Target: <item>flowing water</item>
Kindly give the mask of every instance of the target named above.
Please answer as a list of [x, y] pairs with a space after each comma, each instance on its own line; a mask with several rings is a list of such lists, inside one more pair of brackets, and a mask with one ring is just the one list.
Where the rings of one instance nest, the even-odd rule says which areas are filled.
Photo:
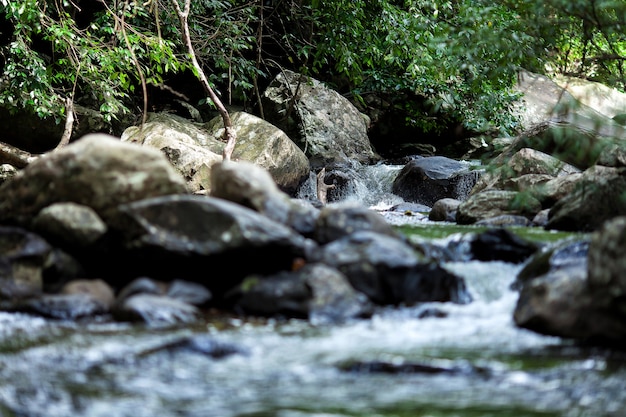
[[[448, 262], [445, 267], [464, 277], [475, 301], [469, 304], [427, 303], [418, 306], [381, 309], [371, 319], [357, 320], [340, 325], [318, 326], [299, 320], [244, 319], [209, 313], [203, 323], [175, 328], [158, 328], [106, 322], [84, 324], [46, 320], [26, 315], [0, 313], [0, 416], [103, 416], [156, 417], [184, 416], [213, 417], [330, 417], [351, 416], [384, 417], [515, 417], [536, 416], [593, 417], [626, 415], [626, 354], [597, 348], [584, 348], [558, 338], [539, 335], [516, 327], [511, 318], [518, 294], [509, 288], [521, 266], [504, 262]], [[351, 197], [372, 206], [387, 206], [402, 202], [388, 192], [395, 167], [363, 167], [363, 178], [374, 179], [375, 188], [360, 183]], [[416, 229], [441, 231], [430, 239], [453, 239], [472, 229], [431, 223], [416, 215], [410, 218]], [[182, 341], [226, 347], [221, 350], [194, 348]]]

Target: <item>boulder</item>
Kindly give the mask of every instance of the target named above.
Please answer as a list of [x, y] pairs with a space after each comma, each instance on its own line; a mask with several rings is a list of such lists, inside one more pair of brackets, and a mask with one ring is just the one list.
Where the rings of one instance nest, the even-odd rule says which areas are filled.
[[166, 113], [149, 113], [146, 122], [143, 126], [131, 126], [124, 130], [121, 136], [121, 141], [147, 146], [158, 149], [166, 156], [169, 161], [185, 179], [190, 192], [199, 192], [210, 189], [210, 176], [211, 166], [222, 159], [221, 153], [225, 144], [213, 138], [210, 133], [196, 123], [182, 117]]
[[[294, 230], [255, 211], [232, 202], [214, 197], [191, 195], [173, 195], [142, 200], [120, 206], [120, 215], [115, 229], [120, 240], [110, 248], [118, 262], [127, 262], [123, 272], [111, 264], [109, 259], [103, 257], [93, 267], [114, 279], [121, 280], [144, 274], [154, 278], [169, 281], [176, 278], [202, 283], [214, 294], [220, 294], [236, 285], [246, 276], [252, 273], [269, 273], [291, 268], [296, 258], [304, 258], [312, 243]], [[211, 272], [228, 270], [227, 274]]]
[[365, 116], [351, 103], [337, 92], [327, 87], [317, 80], [288, 70], [282, 70], [265, 90], [262, 98], [265, 116], [269, 121], [284, 131], [306, 154], [314, 168], [339, 163], [371, 163], [380, 159], [371, 146], [367, 133], [367, 122]]
[[474, 194], [484, 190], [492, 188], [504, 190], [521, 191], [536, 188], [554, 178], [568, 176], [575, 173], [580, 173], [579, 169], [548, 154], [531, 148], [522, 148], [507, 158], [502, 154], [494, 159], [484, 170], [470, 194]]
[[13, 299], [31, 296], [43, 292], [43, 273], [51, 258], [53, 248], [43, 239], [37, 235], [20, 228], [0, 226], [0, 247], [2, 251], [0, 262], [0, 300]]
[[569, 241], [561, 242], [545, 251], [534, 256], [519, 273], [515, 284], [520, 290], [520, 295], [514, 311], [514, 321], [518, 326], [543, 334], [568, 338], [585, 342], [623, 346], [626, 339], [626, 311], [624, 300], [626, 289], [622, 275], [623, 262], [620, 256], [614, 256], [623, 250], [623, 236], [626, 229], [626, 220], [619, 218], [607, 223], [602, 229], [594, 233], [591, 238], [574, 239]]
[[[147, 123], [142, 126], [135, 126], [127, 128], [122, 135], [121, 140], [155, 147], [163, 152], [168, 159], [185, 178], [191, 191], [197, 193], [210, 191], [212, 165], [222, 160], [222, 154], [225, 144], [222, 140], [224, 129], [221, 117], [217, 117], [206, 123], [198, 123], [175, 115], [164, 113], [150, 113]], [[310, 169], [308, 160], [304, 154], [285, 133], [273, 125], [251, 114], [243, 112], [233, 112], [230, 117], [237, 139], [232, 156], [233, 160], [249, 161], [266, 169], [280, 188], [290, 194], [294, 194], [301, 183], [308, 177]]]
[[344, 274], [334, 268], [318, 263], [310, 263], [294, 271], [286, 271], [270, 276], [262, 276], [254, 275], [246, 278], [230, 296], [236, 300], [234, 303], [235, 309], [251, 314], [266, 316], [277, 316], [305, 318], [316, 324], [335, 323], [340, 323], [348, 319], [360, 317], [369, 313], [371, 308], [366, 296], [353, 288]]
[[368, 230], [398, 238], [402, 237], [385, 219], [381, 214], [359, 204], [352, 202], [343, 202], [326, 206], [321, 209], [315, 225], [314, 238], [318, 243], [324, 244], [351, 234], [357, 231], [361, 231]]
[[359, 231], [324, 245], [320, 250], [320, 261], [336, 268], [346, 275], [353, 287], [366, 295], [374, 304], [414, 304], [419, 302], [434, 301], [464, 303], [471, 301], [471, 297], [462, 278], [455, 275], [444, 269], [434, 261], [418, 254], [410, 244], [390, 236], [370, 231]]
[[456, 215], [458, 207], [461, 203], [461, 201], [456, 199], [450, 198], [444, 198], [435, 202], [433, 206], [428, 215], [429, 220], [434, 221], [439, 221], [456, 222]]
[[159, 150], [121, 141], [117, 138], [104, 134], [90, 134], [63, 148], [45, 155], [30, 164], [16, 176], [0, 185], [0, 221], [24, 225], [29, 225], [37, 214], [46, 207], [59, 202], [72, 202], [90, 207], [105, 221], [114, 214], [118, 205], [150, 197], [189, 192], [185, 180], [174, 168]]
[[615, 93], [609, 94], [596, 87], [588, 88], [584, 92], [574, 85], [581, 81], [575, 81], [571, 78], [556, 77], [552, 79], [544, 75], [523, 70], [519, 72], [515, 90], [523, 94], [522, 100], [517, 107], [524, 131], [531, 130], [538, 125], [555, 124], [564, 127], [570, 126], [576, 131], [581, 133], [588, 132], [596, 136], [625, 138], [626, 130], [612, 119], [619, 112], [623, 113], [624, 98], [616, 99]]
[[211, 180], [211, 196], [227, 200], [249, 208], [274, 220], [290, 227], [307, 237], [314, 232], [316, 219], [319, 212], [314, 206], [291, 198], [286, 193], [279, 189], [267, 170], [255, 164], [244, 161], [223, 161], [213, 165]]
[[[308, 178], [310, 171], [310, 165], [307, 156], [294, 142], [293, 138], [271, 123], [251, 114], [244, 112], [234, 112], [230, 116], [233, 127], [237, 135], [237, 142], [232, 155], [232, 160], [248, 161], [267, 170], [280, 189], [288, 194], [293, 196], [300, 185]], [[202, 127], [210, 132], [214, 139], [219, 140], [223, 137], [224, 130], [221, 117], [216, 117]]]
[[595, 166], [585, 171], [573, 190], [554, 204], [549, 213], [549, 220], [545, 227], [549, 229], [572, 231], [594, 231], [601, 227], [604, 222], [612, 218], [626, 213], [626, 200], [622, 197], [626, 189], [626, 168], [614, 168]]
[[433, 156], [413, 159], [404, 166], [395, 179], [392, 185], [392, 192], [409, 201], [426, 205], [432, 207], [436, 201], [445, 198], [450, 198], [460, 200], [465, 200], [476, 183], [480, 175], [479, 171], [472, 171], [468, 163], [441, 156]]
[[472, 195], [458, 206], [456, 218], [458, 224], [473, 224], [481, 220], [506, 214], [519, 215], [532, 219], [542, 208], [541, 203], [529, 194], [525, 194], [514, 191], [494, 190], [487, 190]]
[[626, 249], [626, 217], [621, 215], [606, 222], [597, 232], [592, 234], [591, 241], [589, 247], [587, 270], [589, 283], [594, 292], [602, 294], [608, 306], [617, 313], [623, 315], [626, 319], [626, 273], [626, 260], [623, 255]]

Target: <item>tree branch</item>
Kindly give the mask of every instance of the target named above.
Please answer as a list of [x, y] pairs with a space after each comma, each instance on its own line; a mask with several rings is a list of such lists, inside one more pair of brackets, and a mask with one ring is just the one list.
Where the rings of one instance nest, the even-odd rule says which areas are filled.
[[222, 154], [224, 160], [230, 160], [236, 143], [236, 133], [232, 126], [232, 123], [228, 112], [215, 92], [210, 85], [204, 72], [197, 59], [193, 45], [191, 41], [191, 37], [188, 23], [188, 19], [190, 8], [190, 0], [185, 0], [184, 6], [184, 10], [181, 10], [178, 0], [170, 0], [178, 15], [183, 33], [183, 40], [192, 61], [192, 64], [204, 89], [217, 108], [222, 118], [224, 126], [224, 138], [226, 145]]
[[0, 163], [4, 163], [12, 165], [18, 169], [22, 169], [39, 157], [29, 153], [6, 143], [0, 141]]
[[71, 97], [66, 98], [66, 106], [65, 104], [66, 111], [66, 118], [64, 130], [61, 139], [59, 143], [56, 147], [55, 150], [63, 147], [67, 145], [70, 141], [73, 128], [74, 118], [74, 110], [73, 101]]

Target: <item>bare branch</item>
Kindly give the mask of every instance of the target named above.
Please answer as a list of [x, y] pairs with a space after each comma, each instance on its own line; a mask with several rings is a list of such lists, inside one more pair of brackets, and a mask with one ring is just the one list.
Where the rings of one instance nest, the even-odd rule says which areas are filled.
[[67, 145], [70, 141], [73, 128], [74, 118], [74, 110], [73, 101], [71, 97], [66, 98], [66, 106], [65, 104], [66, 111], [66, 118], [64, 130], [61, 139], [59, 143], [56, 147], [55, 150], [63, 147]]
[[222, 118], [224, 126], [224, 138], [226, 145], [223, 151], [223, 160], [230, 160], [236, 143], [236, 133], [232, 126], [232, 123], [228, 112], [219, 98], [211, 86], [203, 70], [198, 61], [192, 42], [188, 23], [188, 19], [190, 8], [190, 0], [185, 0], [184, 10], [181, 10], [178, 0], [170, 0], [177, 13], [183, 33], [183, 41], [191, 58], [192, 64], [204, 89], [217, 108]]
[[21, 169], [25, 167], [39, 157], [29, 153], [6, 143], [0, 142], [0, 163], [4, 163], [12, 165], [17, 168]]

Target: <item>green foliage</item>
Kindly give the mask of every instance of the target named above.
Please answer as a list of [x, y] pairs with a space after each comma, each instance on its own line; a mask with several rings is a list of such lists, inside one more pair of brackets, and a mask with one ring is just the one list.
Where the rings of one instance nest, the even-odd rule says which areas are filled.
[[[380, 0], [365, 2], [339, 1], [319, 3], [314, 12], [321, 31], [317, 45], [316, 62], [325, 64], [332, 62], [335, 70], [350, 80], [353, 93], [358, 95], [367, 92], [387, 93], [403, 98], [402, 102], [407, 115], [407, 122], [420, 127], [425, 131], [437, 131], [458, 122], [475, 131], [507, 130], [516, 126], [516, 121], [507, 110], [518, 97], [511, 90], [518, 69], [528, 53], [532, 39], [524, 33], [522, 23], [518, 21], [510, 10], [491, 1], [456, 1], [436, 2], [421, 0], [394, 2]], [[422, 100], [406, 100], [416, 96]]]
[[[461, 122], [470, 131], [503, 134], [514, 132], [519, 124], [510, 111], [518, 97], [512, 89], [519, 67], [541, 72], [547, 69], [584, 76], [624, 90], [624, 74], [626, 1], [620, 0], [525, 0], [452, 0], [436, 2], [429, 0], [285, 0], [278, 2], [230, 0], [194, 0], [188, 22], [197, 58], [227, 103], [251, 104], [261, 84], [283, 67], [318, 77], [359, 101], [369, 93], [386, 98], [406, 115], [406, 123], [427, 132], [440, 132]], [[0, 11], [9, 29], [0, 45], [0, 106], [13, 110], [26, 109], [42, 117], [53, 116], [62, 121], [67, 96], [82, 105], [99, 109], [107, 120], [141, 108], [140, 80], [156, 85], [165, 84], [172, 75], [193, 70], [183, 45], [177, 16], [170, 0], [90, 2], [91, 8], [66, 0], [0, 0]]]
[[[227, 92], [226, 103], [231, 104], [235, 101], [239, 103], [249, 101], [254, 89], [255, 79], [267, 75], [259, 68], [255, 54], [257, 43], [255, 27], [258, 23], [260, 6], [258, 2], [225, 1], [213, 0], [192, 1], [192, 8], [190, 18], [190, 30], [192, 34], [192, 40], [199, 61], [206, 70], [210, 82], [223, 88]], [[168, 9], [166, 5], [162, 9]]]
[[533, 55], [542, 58], [548, 69], [556, 72], [594, 80], [626, 92], [626, 68], [625, 64], [626, 50], [626, 3], [622, 0], [533, 0], [524, 2], [512, 1], [506, 2], [508, 7], [516, 11], [526, 26], [526, 32], [535, 39]]
[[[17, 2], [5, 2], [4, 11], [6, 20], [13, 25], [12, 39], [7, 45], [1, 45], [1, 52], [5, 62], [2, 68], [0, 104], [12, 111], [23, 109], [34, 112], [41, 117], [55, 117], [59, 122], [64, 116], [65, 97], [72, 97], [76, 102], [99, 109], [107, 121], [117, 116], [129, 112], [139, 80], [139, 76], [130, 47], [140, 63], [147, 82], [157, 84], [162, 82], [164, 73], [179, 71], [187, 67], [186, 60], [181, 60], [176, 51], [176, 44], [156, 36], [152, 17], [143, 6], [128, 4], [120, 10], [104, 9], [96, 11], [86, 27], [79, 27], [74, 16], [79, 12], [73, 3], [67, 2], [25, 0]], [[127, 31], [120, 30], [123, 23], [128, 24]]]

